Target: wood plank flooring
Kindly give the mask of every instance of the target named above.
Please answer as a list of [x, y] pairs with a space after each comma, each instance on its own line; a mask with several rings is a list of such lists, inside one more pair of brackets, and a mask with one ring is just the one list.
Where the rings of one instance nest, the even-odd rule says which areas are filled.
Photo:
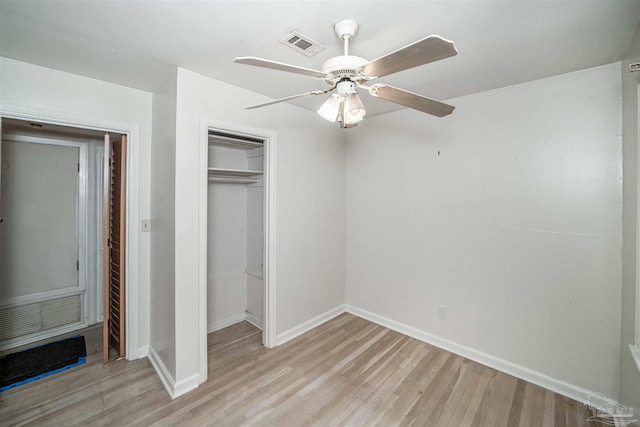
[[600, 424], [586, 421], [590, 414], [584, 405], [534, 385], [395, 332], [349, 314], [344, 314], [276, 349], [265, 349], [260, 343], [260, 331], [245, 321], [209, 335], [209, 380], [194, 391], [172, 401], [166, 393], [147, 359], [129, 362], [121, 360], [102, 366], [99, 347], [89, 357], [86, 365], [0, 394], [0, 425], [63, 426], [137, 426], [160, 425], [193, 426], [340, 426], [596, 426]]

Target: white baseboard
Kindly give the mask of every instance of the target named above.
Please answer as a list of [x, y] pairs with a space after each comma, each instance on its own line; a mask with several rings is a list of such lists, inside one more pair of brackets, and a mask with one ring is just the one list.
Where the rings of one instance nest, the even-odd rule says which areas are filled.
[[413, 327], [347, 304], [345, 307], [347, 312], [411, 337], [492, 368], [537, 385], [582, 403], [591, 398], [591, 403], [600, 406], [607, 402], [607, 398], [601, 394], [548, 376], [525, 367], [442, 338]]
[[216, 321], [208, 324], [207, 329], [207, 334], [227, 327], [243, 321], [247, 321], [258, 328], [258, 329], [262, 330], [262, 321], [250, 313], [246, 312], [243, 312], [222, 320]]
[[199, 374], [195, 374], [182, 380], [176, 382], [160, 358], [157, 352], [153, 346], [149, 344], [148, 349], [148, 358], [170, 397], [174, 399], [198, 387], [199, 385]]
[[153, 367], [166, 390], [169, 395], [173, 400], [174, 397], [175, 381], [158, 355], [153, 345], [149, 345], [148, 359]]
[[246, 320], [246, 312], [242, 312], [222, 320], [212, 322], [207, 325], [207, 332], [210, 333], [227, 327], [240, 322]]
[[630, 343], [629, 348], [629, 349], [635, 362], [639, 372], [640, 372], [640, 347], [636, 345], [631, 345]]
[[261, 319], [259, 319], [252, 314], [248, 312], [246, 312], [246, 316], [245, 320], [253, 325], [259, 329], [262, 330], [262, 323]]
[[182, 395], [199, 387], [200, 383], [200, 378], [199, 373], [195, 374], [182, 380], [175, 382], [173, 395], [171, 396], [173, 400], [174, 399]]
[[149, 345], [144, 345], [146, 346], [139, 347], [138, 350], [137, 358], [141, 358], [148, 357], [149, 353]]
[[285, 343], [320, 325], [345, 312], [345, 305], [340, 305], [303, 323], [277, 335], [276, 340], [276, 345], [280, 345]]

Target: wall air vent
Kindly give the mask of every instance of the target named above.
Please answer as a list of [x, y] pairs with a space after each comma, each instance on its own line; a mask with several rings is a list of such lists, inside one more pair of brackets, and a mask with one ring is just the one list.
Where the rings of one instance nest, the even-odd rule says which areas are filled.
[[22, 338], [58, 328], [82, 323], [82, 303], [81, 294], [52, 299], [19, 305], [0, 307], [0, 348], [10, 348], [9, 340]]
[[281, 43], [305, 55], [310, 57], [321, 51], [325, 49], [325, 46], [298, 32], [294, 31], [286, 36], [280, 40]]

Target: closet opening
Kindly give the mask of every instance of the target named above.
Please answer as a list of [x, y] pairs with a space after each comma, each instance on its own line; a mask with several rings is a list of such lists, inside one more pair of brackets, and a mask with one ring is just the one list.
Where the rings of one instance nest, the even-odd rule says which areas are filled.
[[262, 331], [264, 323], [264, 251], [264, 153], [265, 141], [261, 138], [211, 129], [208, 131], [207, 176], [207, 334], [242, 321], [247, 321]]
[[208, 375], [207, 333], [247, 320], [261, 330], [262, 345], [273, 348], [276, 344], [276, 184], [276, 132], [242, 125], [201, 118], [200, 123], [198, 182], [198, 322], [199, 347], [198, 351], [199, 383], [206, 382]]
[[[54, 341], [56, 337], [90, 327], [92, 337], [101, 336], [95, 330], [105, 318], [105, 302], [109, 304], [112, 297], [103, 298], [104, 270], [111, 264], [111, 260], [104, 261], [104, 244], [103, 223], [107, 224], [111, 213], [103, 211], [104, 191], [110, 182], [111, 176], [105, 169], [105, 138], [122, 140], [125, 135], [107, 134], [103, 131], [65, 126], [36, 121], [1, 118], [0, 162], [0, 351], [7, 353], [37, 342]], [[123, 346], [113, 356], [125, 356]], [[125, 311], [123, 304], [117, 310]]]

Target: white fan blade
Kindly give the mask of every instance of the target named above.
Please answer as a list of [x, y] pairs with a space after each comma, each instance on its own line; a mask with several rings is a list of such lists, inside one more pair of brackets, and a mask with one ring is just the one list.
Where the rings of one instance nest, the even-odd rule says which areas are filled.
[[361, 67], [361, 71], [365, 74], [371, 77], [380, 77], [433, 62], [454, 56], [458, 53], [453, 42], [436, 35], [432, 35], [367, 63]]
[[319, 90], [300, 94], [294, 95], [288, 97], [282, 98], [268, 102], [250, 106], [245, 109], [254, 109], [263, 107], [290, 100], [312, 95], [319, 95], [324, 94], [333, 89], [333, 88], [326, 91]]
[[384, 99], [388, 101], [414, 109], [439, 117], [443, 117], [450, 114], [454, 111], [455, 107], [426, 97], [394, 87], [382, 84], [375, 84], [369, 89], [369, 93], [374, 96]]
[[250, 65], [267, 68], [299, 74], [322, 79], [326, 78], [327, 74], [323, 72], [307, 68], [287, 64], [255, 57], [239, 57], [234, 59], [234, 62], [242, 64]]

